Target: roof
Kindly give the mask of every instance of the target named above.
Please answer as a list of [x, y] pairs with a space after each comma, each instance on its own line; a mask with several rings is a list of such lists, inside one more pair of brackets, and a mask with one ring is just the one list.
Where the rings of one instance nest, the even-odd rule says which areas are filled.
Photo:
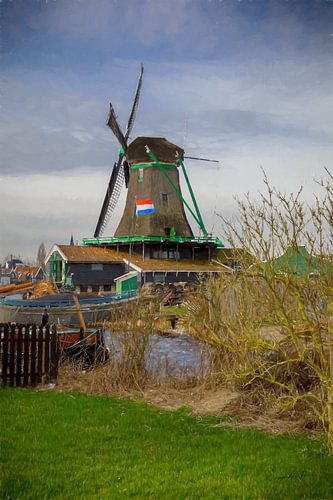
[[123, 281], [131, 278], [134, 277], [138, 276], [138, 272], [136, 271], [131, 271], [118, 277], [114, 278], [114, 281]]
[[311, 274], [333, 273], [332, 264], [327, 260], [318, 258], [309, 254], [305, 246], [299, 246], [297, 247], [288, 247], [284, 254], [269, 261], [263, 262], [263, 265], [269, 270], [273, 264], [274, 272], [291, 273], [295, 274], [298, 276], [305, 276]]
[[149, 163], [152, 161], [146, 151], [145, 146], [147, 145], [155, 155], [159, 162], [175, 164], [177, 161], [176, 153], [178, 152], [179, 158], [183, 158], [184, 153], [183, 149], [163, 138], [157, 137], [137, 137], [128, 147], [126, 151], [126, 160], [131, 164]]
[[[199, 272], [232, 272], [232, 270], [216, 263], [210, 263], [206, 261], [201, 261], [183, 260], [181, 261], [169, 260], [149, 259], [143, 260], [142, 257], [136, 255], [132, 255], [129, 265], [133, 264], [137, 267], [144, 271], [160, 271]], [[128, 254], [126, 254], [126, 260], [128, 263]]]
[[214, 254], [214, 258], [223, 262], [235, 260], [246, 261], [253, 261], [254, 259], [252, 255], [244, 249], [242, 248], [233, 247], [231, 248], [221, 248], [216, 250]]
[[125, 262], [131, 264], [137, 271], [165, 271], [204, 272], [232, 272], [232, 270], [221, 264], [215, 262], [209, 263], [207, 260], [203, 261], [181, 260], [182, 261], [169, 260], [149, 259], [143, 260], [142, 256], [138, 255], [132, 254], [130, 260], [128, 252], [120, 251], [118, 252], [114, 249], [108, 247], [82, 246], [58, 245], [54, 245], [45, 260], [48, 261], [54, 251], [59, 251], [64, 259], [70, 262], [90, 263], [95, 262], [105, 263], [106, 262], [117, 262], [121, 263]]
[[123, 262], [123, 256], [117, 253], [115, 249], [100, 247], [95, 247], [64, 245], [56, 245], [55, 249], [59, 248], [61, 252], [68, 262], [83, 262], [88, 263], [99, 262], [103, 263], [110, 262]]
[[6, 261], [5, 264], [6, 268], [16, 268], [14, 267], [18, 264], [23, 264], [22, 260], [17, 258], [13, 258], [13, 259]]
[[39, 269], [39, 267], [37, 266], [33, 266], [18, 264], [15, 268], [15, 273], [17, 276], [28, 275], [35, 276], [37, 273]]

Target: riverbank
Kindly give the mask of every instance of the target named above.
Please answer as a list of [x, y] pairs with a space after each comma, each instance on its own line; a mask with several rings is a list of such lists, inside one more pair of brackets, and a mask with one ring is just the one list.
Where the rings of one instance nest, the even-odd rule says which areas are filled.
[[141, 403], [107, 397], [16, 389], [5, 389], [0, 391], [2, 403], [2, 425], [6, 432], [1, 432], [3, 468], [2, 494], [3, 498], [165, 498], [210, 498], [233, 497], [296, 498], [330, 498], [333, 488], [333, 479], [330, 473], [333, 463], [324, 446], [303, 436], [270, 436], [254, 430], [235, 430], [224, 427], [225, 418], [217, 417], [194, 418], [189, 416], [186, 408], [172, 412], [154, 408]]

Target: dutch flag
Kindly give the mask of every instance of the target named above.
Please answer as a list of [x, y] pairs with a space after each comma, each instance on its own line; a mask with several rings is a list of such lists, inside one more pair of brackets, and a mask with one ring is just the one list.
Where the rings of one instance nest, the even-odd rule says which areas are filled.
[[147, 199], [143, 200], [136, 200], [136, 216], [150, 214], [156, 212], [156, 210], [153, 203], [151, 199]]

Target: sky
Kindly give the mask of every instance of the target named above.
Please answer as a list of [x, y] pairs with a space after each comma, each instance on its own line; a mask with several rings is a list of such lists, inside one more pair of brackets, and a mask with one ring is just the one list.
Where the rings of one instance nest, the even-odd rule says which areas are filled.
[[[32, 261], [41, 242], [49, 249], [53, 243], [69, 243], [71, 235], [80, 243], [84, 237], [92, 237], [114, 161], [118, 157], [119, 145], [106, 124], [110, 100], [116, 110], [121, 126], [125, 129], [132, 102], [141, 61], [145, 68], [141, 99], [131, 139], [139, 135], [165, 137], [184, 148], [187, 155], [218, 159], [220, 164], [186, 161], [187, 170], [208, 230], [219, 236], [222, 232], [220, 214], [231, 218], [237, 210], [234, 196], [241, 198], [248, 192], [255, 199], [263, 188], [263, 168], [273, 185], [285, 192], [295, 192], [302, 184], [304, 201], [309, 204], [318, 187], [314, 181], [323, 175], [325, 167], [333, 172], [333, 0], [10, 0], [1, 0], [0, 5], [1, 74], [0, 81], [1, 114], [0, 135], [0, 260], [11, 253]], [[104, 235], [113, 235], [124, 206], [126, 193], [125, 189]], [[199, 230], [189, 216], [195, 234]]]

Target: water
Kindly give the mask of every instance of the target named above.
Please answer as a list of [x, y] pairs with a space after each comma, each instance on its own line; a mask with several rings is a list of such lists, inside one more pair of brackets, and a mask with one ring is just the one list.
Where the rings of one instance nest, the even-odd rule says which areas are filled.
[[[188, 377], [202, 375], [209, 367], [209, 348], [194, 338], [179, 331], [175, 330], [176, 336], [167, 337], [156, 334], [150, 335], [148, 343], [146, 347], [144, 356], [146, 367], [150, 373], [158, 373], [161, 378], [174, 377], [178, 378], [184, 376]], [[124, 339], [123, 335], [113, 334], [108, 328], [104, 333], [105, 344], [108, 349], [113, 353], [116, 359], [120, 357], [122, 352]], [[125, 335], [141, 335], [137, 332], [133, 333], [129, 333]]]

